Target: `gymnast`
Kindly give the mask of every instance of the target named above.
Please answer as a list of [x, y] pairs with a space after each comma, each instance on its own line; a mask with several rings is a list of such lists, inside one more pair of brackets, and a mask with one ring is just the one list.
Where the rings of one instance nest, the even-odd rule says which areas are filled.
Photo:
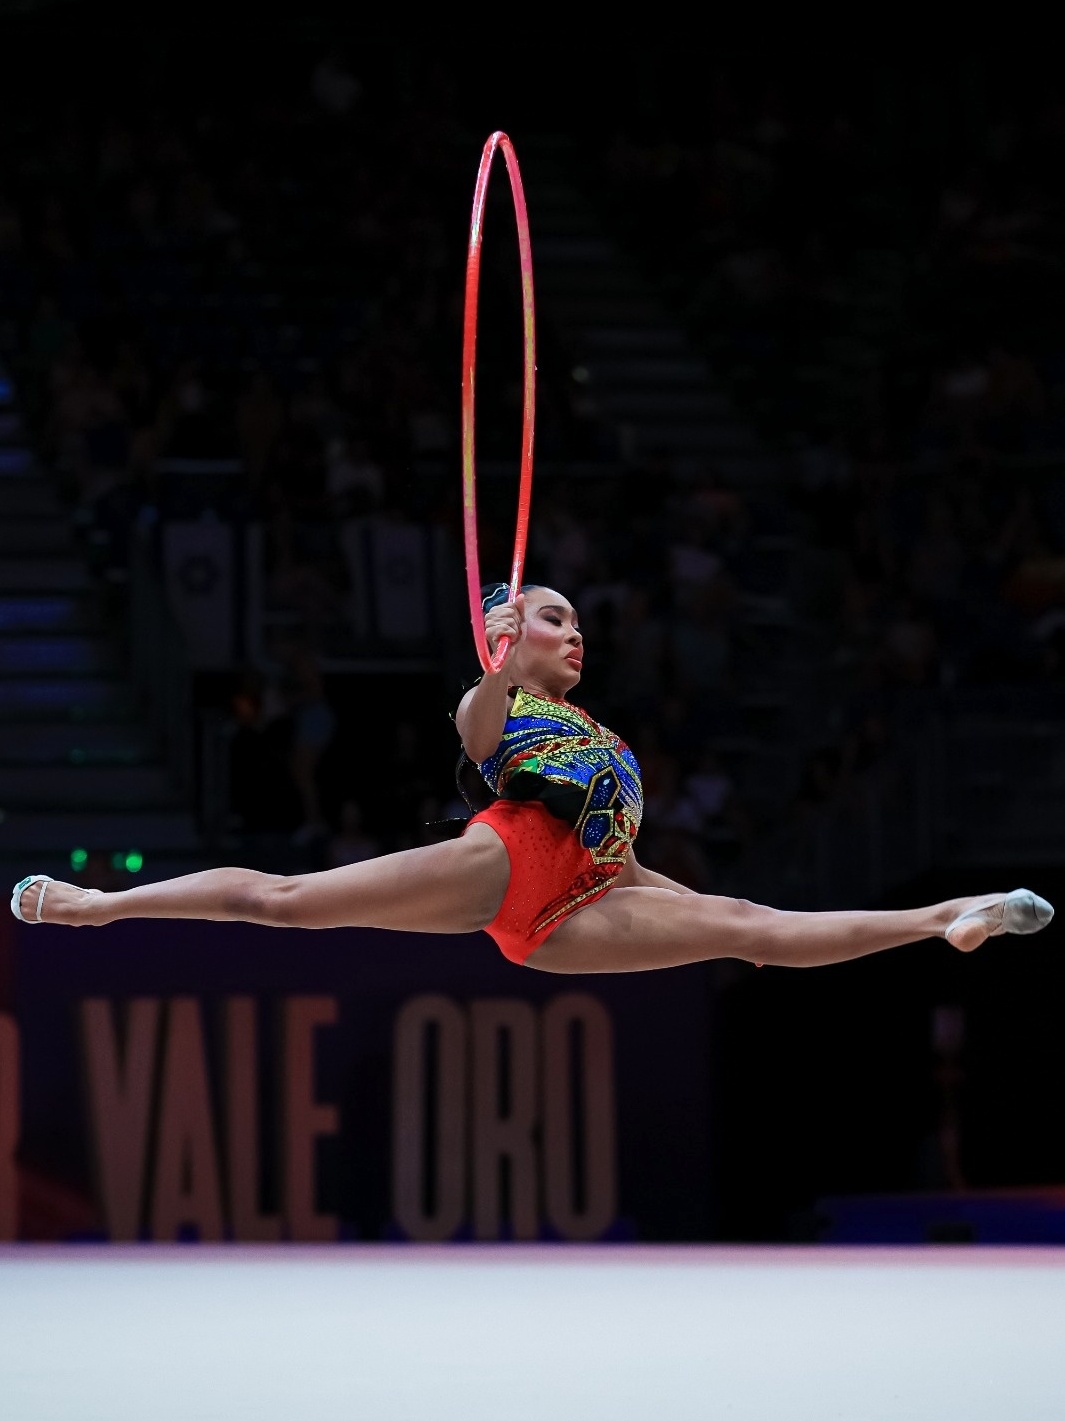
[[129, 918], [182, 918], [307, 928], [368, 927], [447, 934], [485, 930], [511, 962], [565, 974], [642, 971], [725, 957], [778, 966], [806, 967], [840, 962], [920, 940], [944, 937], [954, 948], [970, 952], [991, 936], [1039, 931], [1053, 917], [1052, 905], [1026, 889], [946, 901], [928, 907], [881, 911], [796, 912], [695, 892], [638, 863], [633, 847], [643, 810], [639, 768], [629, 747], [567, 699], [580, 680], [584, 646], [576, 610], [559, 591], [529, 583], [512, 602], [503, 583], [484, 590], [484, 627], [493, 654], [504, 636], [511, 640], [503, 662], [465, 694], [455, 716], [463, 748], [459, 773], [474, 812], [460, 837], [321, 872], [286, 876], [227, 866], [112, 893], [85, 889], [38, 875], [23, 879], [12, 892], [11, 909], [22, 921], [98, 926]]

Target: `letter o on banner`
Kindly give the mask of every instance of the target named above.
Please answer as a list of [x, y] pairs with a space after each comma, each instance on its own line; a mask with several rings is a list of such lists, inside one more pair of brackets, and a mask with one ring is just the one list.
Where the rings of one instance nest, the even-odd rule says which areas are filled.
[[544, 1178], [546, 1211], [550, 1222], [562, 1237], [574, 1240], [599, 1239], [614, 1220], [617, 1207], [615, 1102], [614, 1096], [612, 1025], [603, 1003], [584, 993], [567, 993], [552, 999], [543, 1013], [544, 1109]]
[[[397, 1015], [394, 1034], [393, 1205], [396, 1222], [412, 1241], [443, 1241], [455, 1235], [465, 1216], [466, 1053], [466, 1019], [456, 1002], [442, 995], [425, 994], [409, 1000]], [[429, 1138], [431, 1120], [436, 1126]]]

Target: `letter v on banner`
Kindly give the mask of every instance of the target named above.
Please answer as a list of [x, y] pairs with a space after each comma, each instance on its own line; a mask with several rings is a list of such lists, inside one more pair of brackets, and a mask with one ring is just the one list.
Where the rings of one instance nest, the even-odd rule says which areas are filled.
[[143, 1204], [160, 1015], [160, 1000], [148, 997], [128, 1002], [124, 1050], [120, 1050], [111, 1002], [92, 998], [81, 1003], [81, 1020], [90, 1116], [100, 1198], [109, 1237], [114, 1241], [135, 1241], [139, 1236]]

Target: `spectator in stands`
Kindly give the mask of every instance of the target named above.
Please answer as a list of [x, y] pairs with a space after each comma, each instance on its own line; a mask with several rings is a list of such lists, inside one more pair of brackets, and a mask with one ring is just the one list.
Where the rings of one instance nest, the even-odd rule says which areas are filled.
[[323, 680], [316, 656], [308, 647], [296, 644], [286, 648], [284, 687], [291, 711], [293, 729], [290, 772], [300, 798], [302, 821], [294, 836], [294, 842], [302, 847], [324, 837], [328, 829], [322, 805], [318, 774], [323, 755], [333, 741], [337, 726], [336, 716], [325, 693]]
[[300, 821], [301, 806], [290, 768], [292, 730], [289, 707], [277, 681], [255, 668], [248, 668], [241, 675], [233, 692], [230, 705], [233, 734], [230, 762], [231, 785], [230, 794], [234, 826], [245, 835], [294, 830]]
[[701, 753], [694, 769], [684, 780], [683, 791], [685, 798], [697, 807], [700, 819], [700, 827], [704, 829], [722, 822], [727, 816], [731, 806], [734, 793], [734, 784], [732, 778], [724, 769], [712, 745], [708, 744]]
[[664, 767], [655, 791], [645, 799], [645, 813], [648, 827], [664, 831], [672, 831], [698, 837], [703, 827], [703, 816], [701, 806], [691, 797], [682, 781], [676, 761], [670, 760]]
[[937, 493], [928, 500], [923, 527], [912, 547], [909, 563], [908, 584], [915, 597], [932, 605], [941, 607], [953, 605], [960, 596], [965, 562], [965, 552], [957, 532], [957, 522], [949, 501]]
[[299, 390], [292, 397], [290, 415], [293, 425], [303, 427], [312, 432], [323, 449], [332, 441], [342, 436], [345, 431], [345, 421], [322, 375], [316, 372], [310, 376]]
[[890, 676], [898, 683], [910, 686], [928, 685], [934, 680], [939, 656], [939, 645], [934, 623], [925, 610], [915, 598], [903, 595], [898, 600], [885, 626], [883, 641], [886, 668]]
[[89, 505], [112, 485], [119, 470], [125, 467], [128, 457], [128, 426], [121, 400], [102, 372], [78, 354], [61, 366], [55, 410], [56, 462], [71, 477], [80, 503]]
[[407, 429], [408, 446], [413, 457], [420, 458], [446, 455], [454, 448], [455, 442], [453, 427], [441, 402], [431, 391], [425, 390], [413, 405], [408, 416]]
[[361, 806], [355, 800], [346, 800], [341, 807], [339, 828], [330, 838], [327, 855], [327, 867], [336, 867], [377, 857], [383, 851], [379, 842], [365, 830]]
[[261, 490], [275, 448], [285, 423], [285, 408], [278, 396], [273, 382], [265, 371], [259, 369], [252, 376], [238, 401], [236, 409], [236, 435], [246, 474], [253, 489]]
[[161, 405], [158, 426], [158, 446], [161, 454], [179, 458], [211, 457], [229, 453], [231, 449], [229, 438], [224, 432], [216, 398], [209, 386], [201, 362], [189, 359], [180, 366]]
[[74, 335], [74, 327], [62, 315], [54, 295], [50, 293], [42, 296], [36, 310], [27, 338], [27, 355], [34, 374], [40, 376], [48, 372], [61, 354], [69, 345]]
[[668, 550], [668, 571], [675, 610], [683, 613], [690, 612], [698, 604], [704, 604], [711, 589], [724, 570], [720, 556], [710, 548], [708, 534], [700, 527], [689, 524], [677, 533]]
[[626, 703], [637, 716], [647, 714], [657, 701], [663, 685], [667, 638], [662, 621], [652, 612], [649, 594], [643, 586], [631, 586], [625, 604], [622, 620], [625, 630], [624, 636], [618, 638], [611, 660], [611, 697], [617, 703]]
[[1026, 614], [1037, 615], [1045, 613], [1048, 609], [1065, 605], [1065, 555], [1054, 548], [1042, 528], [1034, 527], [1028, 533], [1020, 547], [1017, 561], [1003, 583], [1002, 592], [1006, 601]]
[[993, 344], [988, 353], [988, 381], [985, 427], [987, 439], [992, 448], [1007, 453], [1025, 453], [1035, 441], [1037, 422], [1046, 408], [1046, 397], [1039, 374], [1032, 360], [1024, 354], [1015, 352], [1000, 344]]
[[925, 419], [932, 430], [941, 430], [946, 438], [958, 443], [979, 428], [986, 411], [991, 379], [986, 361], [973, 349], [963, 349], [941, 369], [934, 381]]
[[441, 796], [437, 794], [431, 766], [427, 763], [423, 739], [415, 722], [404, 716], [398, 720], [385, 750], [387, 792], [382, 797], [375, 821], [388, 839], [390, 848], [406, 848], [425, 842], [425, 826], [428, 821], [444, 817]]
[[361, 438], [349, 439], [339, 436], [329, 443], [325, 453], [327, 493], [334, 512], [339, 517], [359, 516], [379, 509], [385, 500], [385, 477], [383, 467], [372, 457], [366, 440]]
[[712, 880], [709, 861], [697, 836], [686, 829], [675, 827], [665, 827], [652, 831], [646, 854], [648, 864], [658, 871], [700, 892], [708, 891]]
[[672, 620], [670, 631], [670, 647], [675, 677], [696, 699], [710, 695], [725, 688], [729, 684], [731, 652], [729, 629], [721, 596], [710, 586], [693, 596], [689, 605]]
[[592, 563], [592, 544], [585, 521], [575, 512], [571, 495], [563, 488], [557, 488], [541, 504], [532, 534], [533, 552], [544, 568], [548, 584], [558, 588], [578, 588], [584, 585]]
[[362, 91], [362, 86], [348, 66], [344, 56], [339, 50], [334, 49], [324, 56], [314, 69], [311, 80], [311, 93], [319, 108], [333, 118], [340, 119], [347, 117], [353, 111]]

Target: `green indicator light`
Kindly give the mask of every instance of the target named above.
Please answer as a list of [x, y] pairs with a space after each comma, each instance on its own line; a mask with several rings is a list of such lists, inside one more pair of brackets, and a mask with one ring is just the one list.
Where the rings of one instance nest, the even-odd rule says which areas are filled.
[[136, 873], [140, 871], [143, 865], [143, 857], [138, 851], [132, 851], [125, 855], [124, 864], [127, 871], [131, 873]]
[[110, 862], [112, 867], [117, 870], [121, 869], [125, 867], [125, 854], [119, 850], [112, 854]]
[[71, 868], [76, 872], [82, 871], [85, 867], [88, 861], [88, 852], [83, 848], [78, 847], [72, 850], [70, 854], [70, 860]]

